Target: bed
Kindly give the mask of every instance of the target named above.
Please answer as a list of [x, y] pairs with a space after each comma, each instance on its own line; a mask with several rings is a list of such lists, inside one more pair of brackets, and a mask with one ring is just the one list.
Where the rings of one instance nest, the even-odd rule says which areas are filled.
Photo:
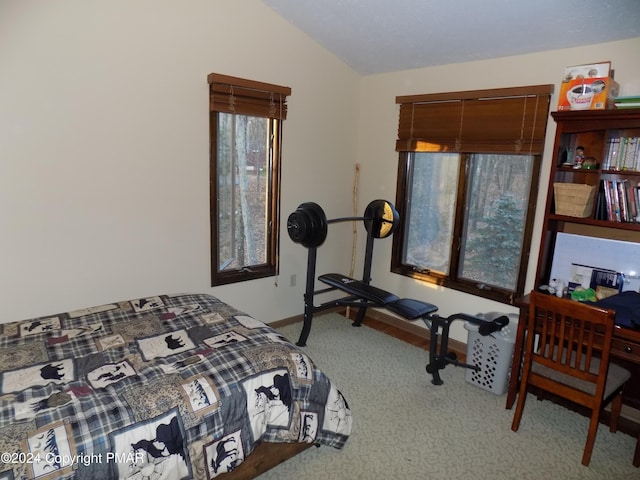
[[66, 478], [83, 479], [109, 478], [150, 479], [251, 478], [313, 444], [342, 448], [351, 433], [351, 413], [343, 395], [307, 355], [272, 328], [212, 296], [201, 294], [153, 296], [0, 325], [0, 480], [21, 478], [50, 479]]

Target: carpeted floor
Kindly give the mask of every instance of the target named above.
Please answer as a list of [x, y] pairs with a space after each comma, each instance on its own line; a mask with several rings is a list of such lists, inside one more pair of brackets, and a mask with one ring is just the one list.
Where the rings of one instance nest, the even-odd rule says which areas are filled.
[[[590, 466], [581, 466], [581, 460], [589, 419], [548, 401], [538, 401], [533, 395], [528, 398], [520, 428], [517, 433], [510, 430], [513, 412], [505, 409], [505, 397], [496, 395], [466, 382], [464, 369], [448, 366], [442, 373], [444, 385], [434, 387], [425, 371], [428, 355], [425, 351], [367, 327], [353, 328], [349, 321], [335, 314], [316, 316], [305, 351], [326, 372], [348, 401], [354, 420], [353, 433], [343, 450], [326, 447], [312, 448], [261, 476], [261, 480], [312, 479], [349, 479], [538, 480], [640, 479], [640, 470], [631, 465], [636, 439], [621, 432], [612, 435], [603, 424], [599, 429]], [[297, 340], [301, 324], [280, 328], [281, 333], [293, 341]]]

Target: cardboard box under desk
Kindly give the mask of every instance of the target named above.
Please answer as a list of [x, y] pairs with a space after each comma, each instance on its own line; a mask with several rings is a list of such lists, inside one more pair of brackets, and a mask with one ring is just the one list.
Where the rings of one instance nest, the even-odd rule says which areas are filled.
[[614, 98], [619, 94], [619, 84], [611, 78], [607, 77], [593, 77], [589, 78], [578, 78], [568, 81], [562, 82], [558, 99], [558, 110], [600, 110], [613, 108], [614, 104]]

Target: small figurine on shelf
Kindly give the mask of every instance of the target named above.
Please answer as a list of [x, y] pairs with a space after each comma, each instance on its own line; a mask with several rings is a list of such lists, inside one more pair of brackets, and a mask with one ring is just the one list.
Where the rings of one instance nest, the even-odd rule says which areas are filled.
[[553, 295], [555, 295], [558, 297], [563, 297], [564, 295], [564, 285], [561, 279], [554, 278], [550, 280], [548, 287], [548, 292]]
[[571, 147], [563, 147], [559, 154], [559, 165], [567, 167], [568, 166], [572, 166], [573, 164], [571, 163], [573, 160]]
[[582, 168], [582, 165], [584, 161], [585, 155], [583, 146], [577, 146], [576, 148], [576, 152], [574, 164], [574, 169], [578, 169]]

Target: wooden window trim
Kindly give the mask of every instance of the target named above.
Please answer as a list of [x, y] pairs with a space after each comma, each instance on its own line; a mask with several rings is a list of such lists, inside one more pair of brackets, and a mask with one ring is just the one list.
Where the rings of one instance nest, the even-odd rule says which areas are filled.
[[[553, 84], [520, 87], [417, 95], [397, 96], [396, 102], [400, 107], [396, 150], [399, 154], [396, 204], [401, 214], [401, 225], [393, 238], [391, 272], [504, 303], [513, 304], [516, 298], [523, 293], [529, 259], [542, 156]], [[531, 182], [524, 227], [522, 249], [517, 283], [515, 292], [495, 287], [485, 288], [480, 282], [458, 278], [465, 201], [467, 192], [468, 163], [465, 156], [470, 153], [489, 154], [525, 154], [534, 156]], [[402, 262], [405, 226], [402, 209], [410, 188], [408, 175], [411, 152], [456, 152], [462, 155], [458, 182], [459, 186], [450, 260], [450, 274], [444, 274], [414, 267]]]
[[[291, 93], [291, 88], [283, 86], [215, 73], [210, 73], [207, 78], [209, 86], [210, 134], [210, 194], [211, 258], [212, 286], [227, 284], [277, 275], [279, 270], [279, 240], [282, 125], [287, 115], [287, 98]], [[269, 196], [268, 201], [268, 221], [266, 263], [228, 271], [218, 271], [219, 262], [217, 242], [218, 216], [217, 193], [217, 123], [218, 113], [237, 114], [271, 119], [270, 136], [274, 139], [271, 143]]]

